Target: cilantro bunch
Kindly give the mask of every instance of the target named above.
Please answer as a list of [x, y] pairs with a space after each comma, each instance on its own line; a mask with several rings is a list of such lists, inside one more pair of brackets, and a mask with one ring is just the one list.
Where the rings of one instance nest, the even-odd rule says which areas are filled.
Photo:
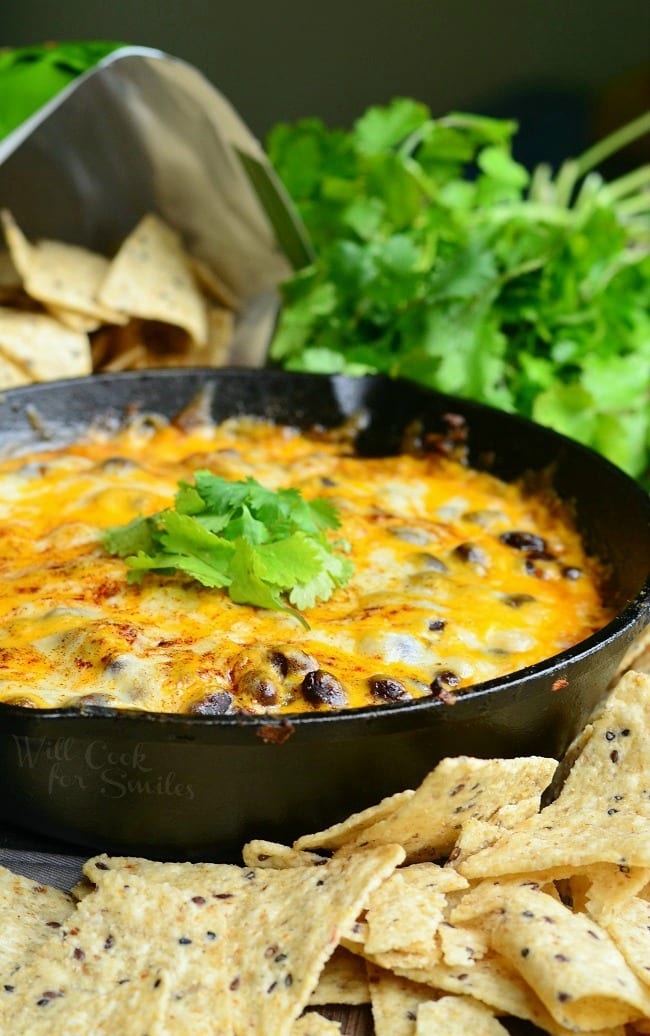
[[326, 532], [341, 528], [336, 508], [322, 497], [307, 502], [296, 489], [269, 490], [250, 477], [245, 481], [229, 481], [204, 470], [195, 472], [194, 485], [180, 481], [174, 507], [106, 531], [103, 542], [108, 552], [125, 558], [129, 569], [128, 580], [141, 582], [146, 572], [183, 572], [208, 587], [225, 589], [234, 602], [290, 612], [309, 628], [297, 610], [314, 606], [317, 599], [328, 600], [335, 588], [346, 585], [352, 573], [352, 562], [336, 553], [335, 548], [350, 549], [343, 539], [331, 543]]
[[268, 140], [269, 155], [299, 209], [314, 244], [316, 260], [283, 285], [284, 307], [271, 350], [271, 360], [289, 369], [357, 375], [382, 372], [523, 414], [596, 448], [634, 476], [650, 474], [650, 165], [608, 183], [592, 169], [617, 149], [650, 129], [650, 114], [623, 128], [577, 159], [565, 162], [555, 176], [545, 165], [530, 173], [510, 155], [515, 123], [460, 113], [433, 120], [426, 105], [399, 98], [386, 107], [370, 108], [348, 132], [328, 129], [316, 118], [274, 128]]

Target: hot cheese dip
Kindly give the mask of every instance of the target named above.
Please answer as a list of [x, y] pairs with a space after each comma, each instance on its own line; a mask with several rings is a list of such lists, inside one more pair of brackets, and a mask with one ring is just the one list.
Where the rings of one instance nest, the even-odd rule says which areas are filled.
[[[562, 651], [603, 626], [610, 617], [599, 592], [600, 573], [558, 501], [544, 494], [533, 495], [434, 451], [373, 458], [356, 456], [346, 437], [298, 431], [253, 419], [185, 431], [171, 423], [139, 421], [115, 434], [98, 434], [71, 446], [10, 459], [0, 463], [0, 700], [38, 708], [86, 703], [170, 713], [299, 712], [395, 703], [432, 694], [450, 704], [471, 685], [517, 670]], [[182, 574], [148, 574], [141, 584], [128, 584], [126, 562], [107, 553], [101, 539], [104, 530], [172, 505], [179, 480], [189, 481], [200, 468], [232, 481], [253, 477], [269, 489], [296, 487], [307, 500], [324, 496], [338, 508], [354, 571], [349, 583], [304, 612], [308, 630], [291, 614], [234, 603], [223, 591], [204, 587]]]

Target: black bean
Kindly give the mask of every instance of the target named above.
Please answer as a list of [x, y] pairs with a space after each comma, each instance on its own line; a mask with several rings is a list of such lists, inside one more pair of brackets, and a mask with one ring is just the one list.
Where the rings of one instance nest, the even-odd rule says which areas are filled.
[[114, 943], [114, 937], [110, 933], [106, 939], [104, 943], [104, 950], [108, 950], [113, 947]]
[[463, 561], [473, 565], [480, 565], [484, 566], [487, 562], [487, 557], [484, 551], [476, 545], [469, 542], [458, 544], [458, 546], [453, 550], [454, 555]]
[[177, 942], [181, 945], [188, 945], [192, 943], [191, 939], [187, 937], [180, 937]]
[[440, 672], [435, 676], [430, 685], [430, 689], [435, 693], [438, 693], [444, 689], [458, 686], [460, 682], [459, 675], [450, 670]]
[[448, 568], [442, 560], [435, 555], [426, 552], [422, 552], [414, 555], [414, 560], [424, 569], [430, 571], [435, 571], [443, 574], [449, 572]]
[[331, 674], [324, 670], [319, 669], [307, 673], [302, 682], [301, 689], [306, 700], [311, 704], [317, 706], [326, 705], [332, 707], [341, 707], [347, 703], [347, 696], [341, 683]]
[[81, 948], [77, 947], [73, 952], [73, 958], [79, 961], [85, 960], [85, 952]]
[[192, 703], [189, 709], [189, 714], [202, 715], [221, 715], [229, 712], [233, 704], [233, 697], [228, 691], [215, 691]]
[[242, 675], [238, 682], [238, 690], [245, 696], [250, 696], [263, 705], [269, 705], [277, 703], [278, 699], [278, 690], [274, 682], [261, 672], [253, 670], [250, 670]]
[[514, 608], [518, 608], [525, 604], [533, 602], [537, 599], [533, 596], [526, 593], [516, 593], [507, 595], [503, 598], [503, 602], [508, 606]]
[[390, 702], [399, 700], [408, 696], [405, 688], [399, 681], [385, 676], [371, 676], [368, 681], [372, 695], [377, 698]]
[[501, 542], [508, 546], [518, 550], [526, 552], [531, 551], [546, 551], [546, 541], [540, 536], [536, 534], [520, 531], [513, 530], [501, 534], [499, 538]]
[[315, 671], [318, 667], [318, 662], [314, 657], [301, 649], [293, 648], [291, 652], [287, 652], [285, 656], [287, 665], [287, 674], [304, 674], [310, 671]]
[[206, 898], [200, 895], [196, 896], [192, 897], [191, 901], [195, 904], [198, 905], [202, 905], [206, 903]]
[[428, 621], [428, 629], [432, 631], [441, 631], [445, 629], [446, 624], [445, 620], [438, 619]]
[[287, 657], [280, 651], [271, 651], [269, 658], [271, 664], [283, 678], [286, 677], [289, 671], [289, 663]]

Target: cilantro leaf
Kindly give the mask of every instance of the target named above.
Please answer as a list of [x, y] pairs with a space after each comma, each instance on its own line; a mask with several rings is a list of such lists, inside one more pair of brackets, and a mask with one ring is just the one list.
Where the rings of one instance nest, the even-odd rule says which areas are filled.
[[124, 526], [112, 528], [105, 533], [103, 542], [108, 552], [123, 557], [141, 552], [148, 554], [154, 547], [154, 527], [151, 519], [139, 517], [133, 520]]
[[346, 585], [353, 572], [351, 562], [335, 553], [336, 549], [349, 549], [345, 541], [329, 542], [326, 531], [339, 529], [341, 522], [335, 507], [326, 499], [305, 500], [295, 488], [270, 490], [253, 479], [230, 482], [207, 471], [196, 471], [194, 486], [180, 481], [174, 506], [147, 518], [138, 518], [123, 527], [107, 529], [102, 539], [107, 552], [126, 558], [129, 582], [141, 582], [147, 573], [182, 572], [207, 587], [227, 590], [233, 602], [289, 612], [308, 628], [297, 608], [313, 607], [318, 599], [327, 600], [337, 587]]
[[358, 375], [377, 373], [407, 377], [432, 388], [489, 403], [548, 424], [596, 448], [633, 475], [650, 481], [650, 257], [649, 166], [639, 168], [608, 184], [592, 169], [619, 147], [649, 131], [650, 113], [612, 134], [576, 160], [566, 161], [556, 175], [544, 164], [530, 174], [511, 155], [516, 123], [462, 112], [433, 119], [425, 106], [401, 97], [385, 107], [371, 107], [347, 133], [312, 119], [282, 126], [268, 137], [269, 156], [290, 192], [311, 237], [317, 258], [282, 286], [283, 305], [270, 352], [271, 361], [289, 370]]

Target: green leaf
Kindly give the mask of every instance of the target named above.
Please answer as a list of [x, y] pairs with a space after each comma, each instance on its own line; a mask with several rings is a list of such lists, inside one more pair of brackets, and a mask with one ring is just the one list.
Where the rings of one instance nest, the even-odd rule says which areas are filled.
[[481, 170], [492, 178], [511, 187], [522, 189], [528, 185], [530, 177], [525, 167], [518, 163], [502, 147], [490, 146], [482, 150], [479, 155], [477, 161]]
[[430, 116], [429, 109], [423, 104], [405, 98], [396, 98], [386, 107], [372, 107], [354, 124], [353, 139], [360, 152], [371, 155], [379, 154], [400, 144], [405, 138], [425, 124]]
[[[527, 171], [511, 157], [516, 123], [456, 111], [434, 120], [424, 106], [400, 99], [388, 106], [370, 109], [348, 134], [305, 122], [285, 131], [281, 157], [295, 177], [303, 157], [309, 166], [309, 196], [296, 198], [317, 252], [317, 261], [283, 287], [284, 306], [271, 350], [272, 359], [289, 369], [356, 375], [378, 372], [409, 377], [432, 388], [457, 393], [536, 418], [604, 452], [630, 470], [650, 472], [650, 436], [642, 437], [649, 405], [650, 325], [650, 250], [647, 217], [647, 170], [633, 170], [611, 185], [591, 170], [595, 161], [641, 133], [648, 120], [637, 120], [576, 160], [569, 156], [556, 175], [543, 163], [530, 183]], [[312, 141], [309, 163], [296, 147], [302, 139]]]
[[283, 589], [290, 589], [295, 585], [307, 582], [314, 578], [321, 572], [322, 558], [316, 542], [302, 532], [297, 532], [282, 540], [261, 545], [257, 550], [257, 571], [264, 580]]
[[153, 548], [154, 542], [154, 524], [150, 518], [136, 518], [124, 526], [110, 528], [105, 531], [102, 538], [103, 544], [108, 553], [121, 557], [140, 552], [149, 553]]
[[109, 529], [103, 537], [106, 550], [126, 557], [129, 581], [141, 581], [147, 572], [181, 572], [212, 588], [226, 588], [233, 601], [292, 613], [305, 625], [304, 621], [283, 597], [298, 586], [304, 588], [299, 597], [313, 604], [316, 597], [328, 598], [336, 587], [346, 584], [352, 573], [351, 563], [335, 553], [336, 549], [347, 549], [344, 540], [332, 544], [327, 538], [326, 532], [340, 527], [340, 519], [335, 507], [326, 499], [305, 500], [296, 488], [270, 490], [252, 478], [230, 482], [205, 470], [195, 472], [195, 485], [180, 482], [176, 498], [177, 510], [167, 509], [145, 519], [137, 519], [121, 529]]
[[580, 384], [555, 384], [536, 397], [533, 407], [533, 417], [542, 424], [547, 425], [583, 443], [587, 444], [592, 441], [597, 424], [597, 416], [593, 407], [593, 398]]

